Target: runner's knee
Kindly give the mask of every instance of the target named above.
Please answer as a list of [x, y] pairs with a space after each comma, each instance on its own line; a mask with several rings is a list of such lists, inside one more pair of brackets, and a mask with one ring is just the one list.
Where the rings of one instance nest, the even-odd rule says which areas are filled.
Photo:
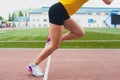
[[76, 35], [79, 37], [83, 37], [85, 35], [85, 31], [83, 30]]
[[50, 44], [51, 48], [55, 50], [61, 46], [58, 44]]
[[84, 36], [85, 35], [85, 31], [83, 30], [81, 31], [73, 33], [76, 35], [76, 38], [79, 38]]

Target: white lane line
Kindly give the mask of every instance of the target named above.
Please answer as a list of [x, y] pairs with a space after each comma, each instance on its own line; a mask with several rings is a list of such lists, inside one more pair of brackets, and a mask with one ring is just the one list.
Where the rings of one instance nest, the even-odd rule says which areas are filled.
[[48, 58], [46, 67], [44, 76], [43, 80], [48, 80], [48, 75], [50, 66], [51, 56], [51, 54]]

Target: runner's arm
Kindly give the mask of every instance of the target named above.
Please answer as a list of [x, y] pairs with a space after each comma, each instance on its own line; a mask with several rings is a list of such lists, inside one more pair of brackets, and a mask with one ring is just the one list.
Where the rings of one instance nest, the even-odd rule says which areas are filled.
[[104, 3], [108, 5], [110, 5], [111, 4], [113, 0], [103, 0]]

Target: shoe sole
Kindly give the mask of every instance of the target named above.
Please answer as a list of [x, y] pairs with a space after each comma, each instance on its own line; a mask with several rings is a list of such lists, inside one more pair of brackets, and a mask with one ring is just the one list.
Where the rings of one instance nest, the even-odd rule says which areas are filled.
[[29, 66], [27, 66], [27, 70], [31, 73], [32, 73], [32, 68]]

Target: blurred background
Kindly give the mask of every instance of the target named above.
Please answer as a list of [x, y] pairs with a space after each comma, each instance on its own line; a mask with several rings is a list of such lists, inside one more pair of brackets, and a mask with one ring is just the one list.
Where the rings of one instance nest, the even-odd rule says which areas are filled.
[[[49, 27], [48, 14], [49, 7], [53, 4], [57, 2], [57, 0], [18, 0], [20, 1], [12, 0], [8, 0], [10, 1], [5, 0], [1, 0], [0, 3], [1, 7], [0, 8], [0, 47], [3, 48], [43, 48], [45, 43], [45, 40], [49, 33], [48, 32]], [[101, 1], [103, 0], [90, 0], [85, 4], [72, 16], [74, 20], [84, 28], [86, 32], [86, 34], [83, 38], [70, 41], [63, 42], [61, 45], [61, 48], [120, 48], [120, 4], [120, 0], [114, 0], [112, 4], [110, 5], [106, 5]], [[65, 29], [64, 33], [67, 32]]]

